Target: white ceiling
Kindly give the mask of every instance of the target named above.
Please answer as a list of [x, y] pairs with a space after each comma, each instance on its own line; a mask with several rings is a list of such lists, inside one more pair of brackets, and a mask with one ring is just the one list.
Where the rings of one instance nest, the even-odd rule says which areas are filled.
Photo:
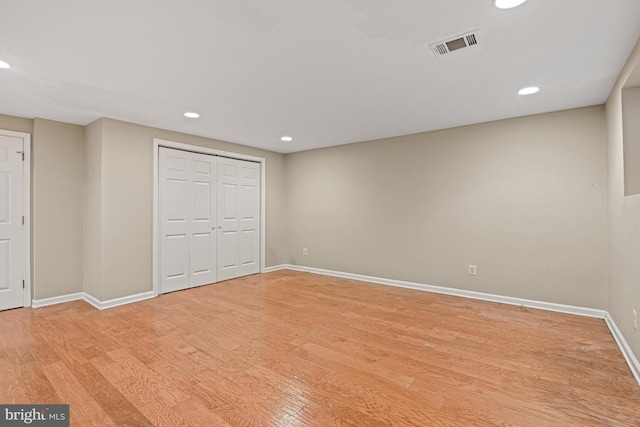
[[[101, 116], [228, 141], [284, 153], [603, 103], [606, 99], [624, 63], [640, 35], [640, 0], [530, 0], [514, 10], [498, 10], [488, 0], [125, 0], [0, 0], [0, 58], [13, 66], [0, 72], [0, 113], [24, 117], [38, 117], [85, 125]], [[436, 58], [428, 44], [477, 29], [481, 32], [480, 45]], [[517, 95], [517, 90], [529, 85], [541, 86], [541, 92], [527, 97]], [[182, 115], [186, 111], [200, 112], [201, 119], [187, 119]], [[293, 135], [294, 142], [280, 142], [281, 135]]]

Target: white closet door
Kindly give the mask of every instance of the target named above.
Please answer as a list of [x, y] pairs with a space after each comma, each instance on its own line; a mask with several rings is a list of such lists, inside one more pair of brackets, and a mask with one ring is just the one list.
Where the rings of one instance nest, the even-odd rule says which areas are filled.
[[22, 161], [23, 142], [22, 138], [5, 135], [0, 135], [0, 310], [2, 310], [24, 306], [23, 268], [22, 217], [22, 194], [23, 159]]
[[191, 287], [215, 283], [217, 271], [216, 264], [216, 223], [215, 219], [216, 211], [216, 157], [195, 153], [191, 153], [192, 178], [190, 185], [190, 199], [191, 203], [190, 210], [191, 239], [190, 258], [190, 283]]
[[215, 210], [216, 190], [215, 182], [216, 172], [215, 157], [160, 147], [159, 164], [159, 204], [161, 235], [161, 257], [162, 269], [161, 293], [165, 293], [216, 282], [216, 254]]
[[259, 272], [260, 238], [260, 164], [252, 162], [220, 157], [218, 161], [218, 199], [217, 206], [219, 230], [217, 251], [218, 261], [218, 280], [225, 280]]

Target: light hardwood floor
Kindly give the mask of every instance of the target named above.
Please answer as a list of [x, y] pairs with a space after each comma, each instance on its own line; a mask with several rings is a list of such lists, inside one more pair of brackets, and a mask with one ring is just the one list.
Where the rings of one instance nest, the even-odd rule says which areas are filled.
[[0, 403], [70, 403], [72, 426], [334, 426], [640, 426], [640, 391], [603, 320], [593, 319], [284, 270], [164, 295], [158, 298], [102, 311], [80, 301], [37, 309], [27, 308], [0, 312]]

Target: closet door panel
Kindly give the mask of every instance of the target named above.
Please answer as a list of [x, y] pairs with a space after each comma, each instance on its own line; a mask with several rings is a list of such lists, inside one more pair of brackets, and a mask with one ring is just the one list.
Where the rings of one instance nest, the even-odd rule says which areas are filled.
[[239, 276], [239, 244], [238, 240], [239, 226], [239, 219], [238, 215], [239, 205], [239, 180], [240, 164], [238, 160], [218, 157], [218, 183], [219, 195], [217, 203], [217, 209], [219, 221], [219, 240], [217, 248], [218, 268], [218, 280], [226, 280]]
[[258, 242], [258, 238], [257, 234], [255, 230], [243, 230], [241, 234], [241, 265], [245, 267], [256, 264], [258, 261], [256, 258], [255, 247]]
[[229, 279], [259, 272], [259, 250], [260, 246], [259, 237], [260, 165], [257, 163], [220, 157], [218, 161], [218, 180], [219, 196], [217, 205], [220, 227], [219, 242], [217, 251], [219, 264], [218, 279], [223, 280]]
[[191, 165], [190, 219], [191, 223], [190, 252], [190, 287], [206, 285], [217, 281], [216, 239], [217, 235], [216, 228], [216, 157], [198, 153], [191, 153]]
[[260, 268], [259, 262], [260, 252], [260, 175], [260, 164], [252, 162], [243, 162], [241, 169], [241, 176], [240, 181], [241, 187], [241, 194], [239, 207], [240, 211], [240, 226], [241, 248], [239, 274], [244, 275], [255, 274], [259, 272]]
[[161, 147], [159, 153], [159, 198], [161, 238], [161, 293], [170, 292], [215, 282], [217, 273], [216, 254], [215, 206], [216, 202], [216, 159], [212, 156]]
[[161, 293], [169, 292], [189, 288], [189, 218], [187, 201], [189, 184], [188, 175], [188, 153], [161, 148], [159, 154], [159, 188], [160, 196], [159, 210], [161, 234]]

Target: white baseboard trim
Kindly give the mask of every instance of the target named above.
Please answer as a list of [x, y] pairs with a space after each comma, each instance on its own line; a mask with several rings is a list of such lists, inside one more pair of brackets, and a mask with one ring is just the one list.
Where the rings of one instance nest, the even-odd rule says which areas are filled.
[[105, 301], [101, 301], [88, 293], [82, 292], [32, 301], [32, 308], [38, 308], [58, 304], [74, 301], [82, 300], [95, 307], [96, 308], [101, 310], [127, 304], [144, 300], [155, 297], [153, 291], [123, 297]]
[[98, 309], [102, 309], [101, 306], [102, 302], [88, 293], [83, 293], [83, 300], [94, 307]]
[[37, 300], [37, 299], [32, 300], [31, 308], [38, 308], [52, 305], [84, 299], [84, 293], [82, 292], [70, 294], [54, 297], [42, 299]]
[[109, 300], [105, 301], [101, 301], [94, 297], [90, 295], [85, 293], [83, 299], [88, 303], [92, 305], [96, 308], [101, 310], [115, 307], [132, 303], [141, 301], [155, 297], [154, 291], [150, 291], [146, 292], [132, 295]]
[[607, 312], [603, 310], [580, 307], [512, 297], [458, 289], [404, 281], [374, 277], [301, 266], [291, 265], [287, 264], [285, 268], [293, 270], [350, 279], [392, 286], [400, 287], [468, 298], [501, 303], [545, 310], [590, 317], [604, 319]]
[[287, 265], [283, 264], [279, 265], [273, 266], [271, 266], [264, 269], [264, 273], [268, 273], [277, 271], [282, 270], [287, 268]]
[[639, 385], [640, 385], [640, 363], [632, 351], [626, 340], [609, 313], [607, 311], [605, 318], [606, 322], [628, 365], [632, 373]]

